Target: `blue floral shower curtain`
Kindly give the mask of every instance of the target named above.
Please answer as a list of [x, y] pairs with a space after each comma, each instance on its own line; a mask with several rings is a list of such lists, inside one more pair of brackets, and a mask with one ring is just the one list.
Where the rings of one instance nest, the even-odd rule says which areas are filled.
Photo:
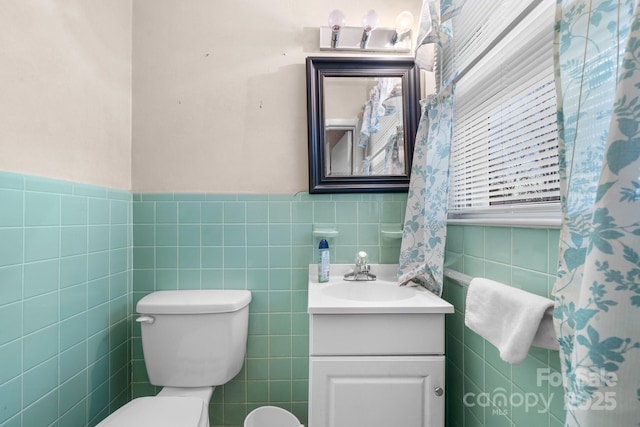
[[446, 226], [448, 207], [449, 173], [449, 158], [452, 136], [453, 94], [453, 85], [450, 85], [439, 94], [422, 101], [423, 112], [416, 137], [401, 249], [398, 274], [400, 284], [412, 283], [423, 286], [436, 294], [441, 295], [443, 279], [444, 248], [446, 239]]
[[556, 83], [558, 94], [559, 149], [563, 215], [560, 244], [558, 277], [553, 290], [556, 300], [554, 316], [559, 341], [567, 408], [566, 427], [640, 426], [640, 15], [640, 1], [584, 0], [572, 1], [558, 0], [556, 24]]
[[[416, 136], [403, 231], [398, 272], [398, 280], [401, 285], [410, 284], [423, 286], [438, 295], [442, 295], [442, 288], [444, 265], [444, 248], [447, 235], [447, 217], [449, 197], [449, 157], [453, 133], [453, 76], [450, 83], [445, 83], [438, 94], [433, 94], [421, 101], [422, 113]], [[435, 45], [442, 45], [450, 40], [452, 35], [450, 18], [461, 8], [465, 0], [423, 0], [416, 51], [416, 63], [423, 69], [422, 73], [433, 71]]]
[[[421, 101], [422, 113], [416, 137], [400, 255], [398, 273], [398, 280], [401, 285], [410, 284], [422, 286], [441, 296], [443, 280], [444, 249], [446, 238], [446, 225], [448, 209], [449, 173], [449, 157], [452, 140], [453, 122], [453, 83], [444, 84], [439, 93], [430, 95], [427, 99]], [[465, 0], [423, 0], [416, 51], [416, 63], [424, 70], [431, 73], [434, 62], [435, 46], [450, 42], [452, 35], [450, 20], [463, 4]]]

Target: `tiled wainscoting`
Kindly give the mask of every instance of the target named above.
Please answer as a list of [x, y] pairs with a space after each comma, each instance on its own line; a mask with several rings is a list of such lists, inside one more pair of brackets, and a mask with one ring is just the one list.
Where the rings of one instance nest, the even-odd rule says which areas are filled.
[[[381, 237], [381, 227], [395, 227], [399, 230], [404, 217], [406, 194], [352, 195], [228, 195], [175, 193], [171, 194], [134, 194], [134, 302], [151, 291], [165, 289], [195, 289], [218, 288], [251, 290], [253, 299], [251, 303], [247, 358], [242, 372], [229, 383], [216, 389], [210, 409], [212, 426], [241, 426], [247, 413], [258, 406], [273, 404], [290, 410], [306, 424], [308, 392], [308, 333], [307, 290], [308, 264], [315, 262], [318, 240], [312, 236], [313, 224], [336, 226], [339, 236], [329, 240], [332, 263], [353, 263], [358, 250], [367, 250], [372, 263], [398, 263], [400, 241]], [[133, 395], [138, 396], [156, 393], [147, 380], [138, 329], [134, 325], [133, 340]]]
[[[308, 316], [306, 312], [308, 264], [315, 262], [318, 239], [312, 235], [313, 225], [336, 227], [340, 235], [330, 240], [332, 263], [352, 263], [357, 250], [367, 250], [372, 263], [398, 263], [400, 240], [381, 237], [381, 229], [400, 228], [406, 204], [406, 194], [292, 195], [141, 194], [36, 177], [0, 172], [0, 396], [0, 427], [93, 425], [132, 397], [156, 393], [155, 388], [148, 383], [135, 316], [135, 302], [151, 291], [166, 289], [248, 289], [252, 291], [247, 358], [242, 372], [231, 382], [216, 389], [210, 409], [212, 426], [241, 426], [247, 413], [257, 406], [272, 404], [287, 408], [306, 424], [308, 397]], [[494, 347], [463, 326], [465, 287], [449, 280], [444, 287], [444, 297], [455, 305], [456, 313], [447, 316], [447, 425], [455, 427], [562, 426], [562, 388], [546, 377], [558, 378], [558, 352], [534, 350], [522, 365], [512, 366], [501, 361]], [[447, 241], [447, 266], [472, 276], [486, 276], [548, 297], [555, 276], [558, 231], [451, 225]], [[515, 398], [506, 405], [486, 406], [484, 398], [500, 395], [539, 399], [530, 407]]]
[[[447, 427], [454, 427], [559, 427], [564, 425], [564, 395], [559, 373], [560, 369], [558, 352], [534, 348], [522, 364], [513, 366], [501, 360], [495, 347], [464, 326], [464, 310], [467, 287], [447, 278], [442, 296], [456, 307], [455, 313], [446, 316], [446, 343]], [[559, 236], [558, 230], [449, 225], [448, 231], [445, 263], [448, 267], [473, 277], [485, 277], [521, 288], [529, 292], [548, 297], [555, 279]]]
[[132, 204], [130, 192], [8, 173], [0, 172], [0, 423], [3, 427], [26, 426], [90, 426], [130, 398], [130, 351]]

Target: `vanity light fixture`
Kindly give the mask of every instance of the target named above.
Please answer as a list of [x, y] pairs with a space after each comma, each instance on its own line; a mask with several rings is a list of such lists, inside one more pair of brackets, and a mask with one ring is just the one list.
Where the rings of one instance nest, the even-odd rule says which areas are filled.
[[345, 25], [346, 21], [344, 13], [341, 10], [337, 9], [331, 12], [328, 18], [328, 24], [331, 31], [331, 47], [336, 48], [338, 44], [339, 37], [340, 31]]
[[363, 17], [362, 21], [363, 27], [363, 31], [360, 46], [363, 49], [367, 47], [372, 31], [376, 29], [378, 24], [378, 16], [376, 12], [372, 9], [367, 12]]
[[378, 27], [379, 19], [375, 10], [370, 10], [362, 17], [362, 27], [346, 26], [345, 14], [341, 10], [337, 9], [331, 12], [328, 17], [328, 26], [320, 28], [320, 50], [341, 51], [410, 53], [412, 48], [411, 30], [413, 23], [413, 15], [407, 11], [402, 12], [397, 16], [394, 27]]

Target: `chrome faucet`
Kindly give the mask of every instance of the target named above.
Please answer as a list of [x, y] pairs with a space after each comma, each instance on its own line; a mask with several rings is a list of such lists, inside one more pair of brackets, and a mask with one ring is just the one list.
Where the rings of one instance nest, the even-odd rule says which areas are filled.
[[370, 272], [370, 266], [368, 263], [368, 257], [365, 251], [361, 251], [356, 255], [355, 264], [355, 271], [348, 273], [344, 275], [344, 280], [349, 281], [376, 281], [376, 275]]

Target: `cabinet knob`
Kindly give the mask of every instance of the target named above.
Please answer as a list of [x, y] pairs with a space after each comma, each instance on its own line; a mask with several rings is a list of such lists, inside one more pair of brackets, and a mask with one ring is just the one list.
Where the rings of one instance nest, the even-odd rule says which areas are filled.
[[434, 390], [435, 395], [439, 397], [443, 395], [444, 393], [444, 392], [443, 388], [439, 387], [436, 387]]

